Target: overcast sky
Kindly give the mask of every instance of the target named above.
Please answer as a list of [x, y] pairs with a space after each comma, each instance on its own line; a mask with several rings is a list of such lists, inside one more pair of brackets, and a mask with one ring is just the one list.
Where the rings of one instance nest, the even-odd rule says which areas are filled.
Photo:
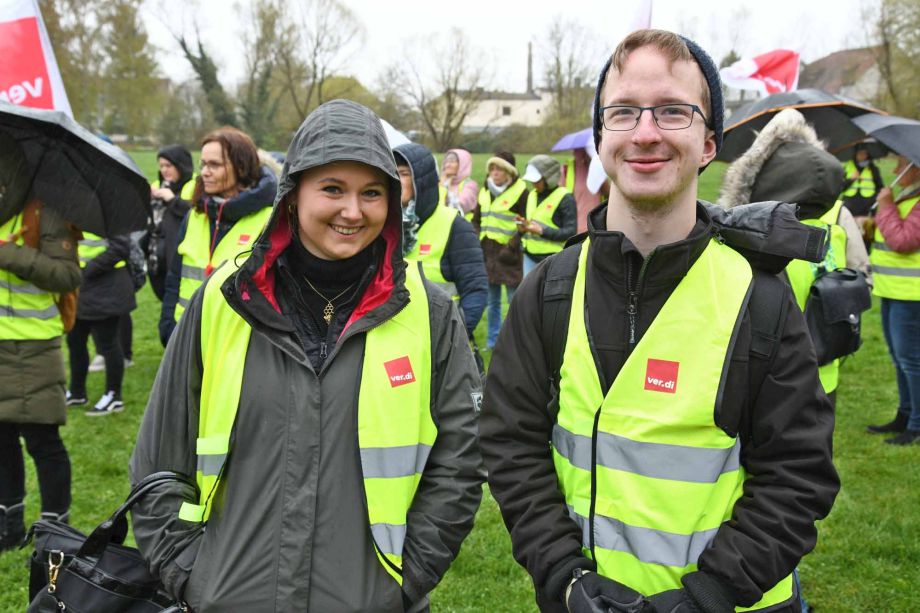
[[[452, 3], [434, 0], [343, 0], [366, 27], [366, 42], [345, 70], [371, 88], [386, 65], [399, 61], [404, 40], [446, 33], [453, 25], [461, 28], [492, 65], [493, 87], [511, 92], [526, 89], [527, 42], [535, 43], [535, 86], [542, 83], [538, 46], [550, 23], [561, 16], [579, 21], [596, 41], [597, 69], [629, 27], [640, 0], [584, 0], [528, 1], [464, 0]], [[733, 45], [745, 57], [780, 48], [797, 50], [807, 63], [839, 49], [864, 46], [867, 41], [862, 8], [875, 6], [877, 0], [735, 0], [729, 3], [712, 0], [653, 0], [652, 27], [674, 30], [695, 39], [718, 61]], [[196, 22], [206, 48], [218, 62], [221, 78], [228, 84], [237, 83], [243, 76], [242, 47], [239, 38], [247, 22], [248, 1], [196, 0], [148, 0], [143, 8], [144, 21], [152, 42], [157, 46], [163, 73], [174, 80], [184, 80], [192, 74], [170, 32], [184, 32], [193, 38]], [[288, 0], [289, 5], [304, 0]]]

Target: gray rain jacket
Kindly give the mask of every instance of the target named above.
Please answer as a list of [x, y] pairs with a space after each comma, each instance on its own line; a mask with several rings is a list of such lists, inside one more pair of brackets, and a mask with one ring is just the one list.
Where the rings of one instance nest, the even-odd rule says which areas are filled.
[[[477, 445], [475, 401], [480, 397], [479, 381], [460, 315], [447, 295], [427, 283], [432, 344], [431, 413], [439, 431], [409, 513], [403, 555], [403, 590], [378, 563], [368, 522], [357, 440], [357, 392], [362, 369], [365, 332], [394, 316], [408, 301], [400, 244], [400, 192], [393, 157], [376, 116], [358, 104], [339, 100], [322, 105], [305, 120], [290, 146], [272, 218], [248, 260], [221, 288], [230, 305], [254, 328], [246, 359], [239, 410], [227, 466], [207, 525], [182, 521], [176, 516], [182, 502], [199, 500], [194, 486], [176, 483], [163, 485], [137, 505], [132, 514], [136, 540], [150, 567], [174, 596], [183, 597], [195, 611], [299, 612], [396, 611], [424, 609], [425, 598], [445, 573], [473, 524], [484, 477]], [[284, 197], [296, 188], [298, 172], [337, 160], [354, 160], [379, 168], [390, 177], [388, 221], [383, 233], [387, 254], [320, 372], [314, 372], [289, 316], [283, 313], [275, 296], [275, 262], [292, 238]], [[194, 476], [202, 370], [200, 339], [202, 291], [197, 292], [170, 341], [153, 388], [130, 467], [133, 483], [160, 469]]]

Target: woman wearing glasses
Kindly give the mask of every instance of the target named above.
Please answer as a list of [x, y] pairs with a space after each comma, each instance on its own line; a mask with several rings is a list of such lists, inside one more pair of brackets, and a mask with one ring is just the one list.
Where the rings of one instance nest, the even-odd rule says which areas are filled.
[[319, 107], [304, 121], [291, 144], [272, 217], [245, 261], [225, 263], [193, 298], [170, 343], [154, 385], [131, 464], [132, 481], [165, 469], [189, 476], [190, 483], [162, 485], [132, 510], [136, 540], [150, 567], [173, 595], [186, 601], [194, 611], [301, 612], [395, 612], [428, 610], [426, 597], [448, 569], [471, 527], [481, 497], [482, 469], [476, 439], [476, 408], [481, 390], [463, 322], [449, 296], [422, 277], [419, 268], [402, 260], [400, 185], [395, 162], [378, 117], [357, 103], [337, 99]]
[[277, 189], [277, 180], [272, 172], [260, 164], [257, 147], [248, 135], [234, 128], [224, 127], [207, 134], [202, 141], [200, 168], [192, 198], [193, 206], [179, 231], [177, 252], [167, 274], [159, 327], [160, 339], [165, 346], [195, 291], [209, 275], [225, 261], [249, 250], [268, 219]]

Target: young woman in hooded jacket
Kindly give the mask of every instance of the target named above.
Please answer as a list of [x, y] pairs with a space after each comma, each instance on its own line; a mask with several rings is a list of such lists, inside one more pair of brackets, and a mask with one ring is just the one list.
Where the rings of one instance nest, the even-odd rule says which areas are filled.
[[305, 120], [292, 141], [271, 220], [244, 262], [227, 261], [192, 299], [168, 347], [152, 392], [130, 466], [134, 483], [159, 470], [173, 470], [189, 479], [160, 486], [132, 510], [136, 540], [150, 567], [171, 593], [196, 611], [387, 612], [427, 610], [427, 596], [448, 569], [470, 529], [481, 497], [482, 467], [475, 434], [480, 381], [467, 343], [464, 324], [450, 298], [402, 259], [400, 186], [393, 157], [377, 116], [356, 103], [339, 100], [322, 105]]

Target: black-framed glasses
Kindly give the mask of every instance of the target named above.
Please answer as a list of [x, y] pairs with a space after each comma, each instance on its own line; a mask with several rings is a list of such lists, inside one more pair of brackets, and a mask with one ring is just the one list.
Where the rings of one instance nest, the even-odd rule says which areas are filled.
[[677, 130], [689, 128], [692, 124], [694, 114], [698, 113], [703, 119], [704, 123], [708, 126], [709, 122], [698, 105], [693, 104], [675, 103], [644, 107], [627, 105], [614, 105], [603, 107], [601, 113], [604, 128], [611, 131], [629, 131], [634, 129], [638, 126], [642, 113], [647, 110], [651, 112], [656, 125], [663, 130]]

